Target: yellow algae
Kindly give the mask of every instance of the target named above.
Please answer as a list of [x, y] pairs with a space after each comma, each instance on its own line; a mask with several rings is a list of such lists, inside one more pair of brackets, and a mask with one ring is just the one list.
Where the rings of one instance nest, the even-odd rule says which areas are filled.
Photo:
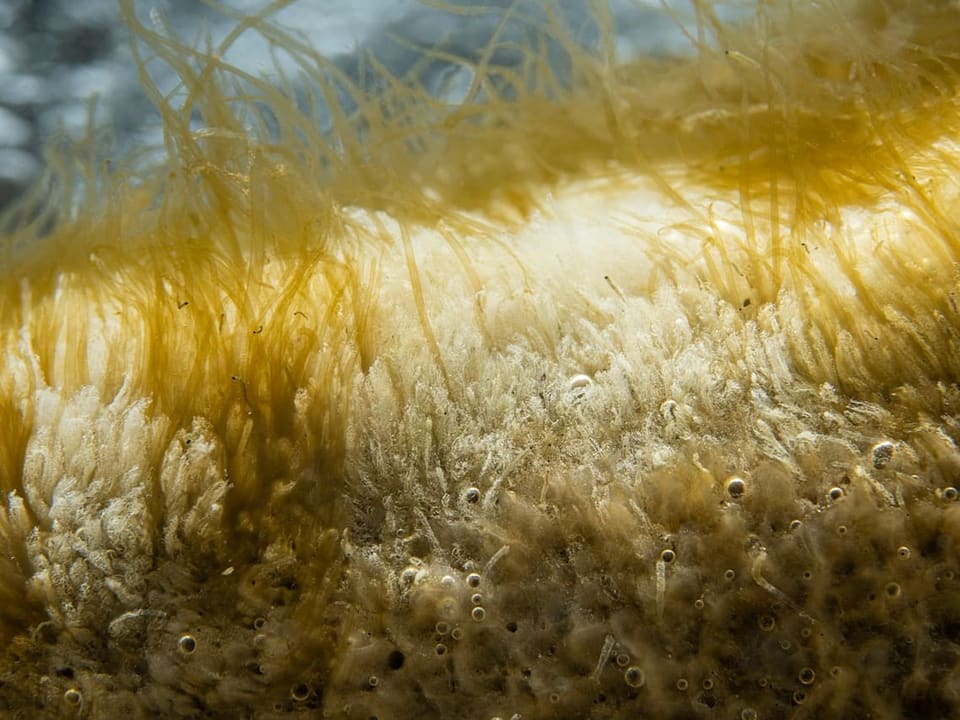
[[[462, 64], [472, 78], [456, 103], [430, 93], [415, 72], [397, 76], [370, 54], [365, 85], [272, 19], [284, 2], [249, 17], [223, 7], [236, 26], [219, 44], [188, 45], [124, 0], [118, 10], [131, 31], [143, 87], [163, 115], [164, 159], [143, 155], [103, 164], [93, 134], [75, 151], [51, 150], [48, 177], [4, 218], [0, 262], [0, 637], [0, 708], [12, 717], [234, 717], [655, 718], [946, 717], [956, 714], [960, 638], [958, 349], [957, 260], [960, 6], [946, 1], [745, 4], [732, 19], [708, 2], [694, 2], [693, 26], [669, 5], [660, 10], [690, 34], [690, 53], [617, 55], [616, 12], [591, 2], [599, 42], [583, 44], [548, 3], [428, 4], [434, 13], [489, 14], [495, 30], [476, 57], [416, 45], [424, 61]], [[254, 76], [227, 62], [231, 44], [254, 32], [294, 60], [299, 72]], [[159, 61], [179, 78], [175, 91], [161, 90], [150, 70]], [[519, 44], [511, 22], [537, 29]]]

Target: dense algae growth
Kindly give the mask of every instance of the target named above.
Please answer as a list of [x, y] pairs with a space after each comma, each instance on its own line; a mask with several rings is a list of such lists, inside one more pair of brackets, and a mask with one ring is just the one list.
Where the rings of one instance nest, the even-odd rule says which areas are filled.
[[[144, 87], [164, 116], [164, 150], [108, 165], [81, 154], [55, 154], [45, 183], [4, 218], [0, 289], [0, 639], [0, 710], [14, 718], [792, 718], [946, 718], [960, 714], [960, 522], [958, 236], [960, 6], [943, 0], [764, 4], [725, 14], [701, 1], [692, 10], [650, 9], [689, 33], [689, 52], [618, 55], [617, 13], [591, 2], [589, 22], [570, 23], [569, 5], [516, 2], [493, 5], [429, 3], [429, 11], [479, 19], [490, 29], [480, 49], [445, 38], [429, 46], [387, 33], [420, 60], [393, 74], [372, 54], [350, 66], [321, 57], [267, 12], [241, 18], [222, 44], [183, 42], [126, 0], [119, 7], [134, 34]], [[259, 34], [277, 49], [277, 72], [262, 80], [229, 64], [230, 45], [245, 34]], [[158, 63], [180, 79], [172, 90], [157, 83]]]

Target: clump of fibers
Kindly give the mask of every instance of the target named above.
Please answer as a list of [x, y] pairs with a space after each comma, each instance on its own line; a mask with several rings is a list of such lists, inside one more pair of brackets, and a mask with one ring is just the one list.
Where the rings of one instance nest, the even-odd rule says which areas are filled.
[[[0, 710], [12, 718], [219, 717], [442, 718], [945, 718], [960, 712], [960, 449], [960, 313], [957, 309], [960, 7], [941, 0], [744, 5], [737, 14], [697, 1], [692, 23], [663, 8], [690, 33], [689, 53], [619, 57], [612, 10], [590, 4], [595, 37], [587, 43], [550, 7], [519, 1], [501, 6], [437, 5], [434, 12], [488, 14], [496, 28], [482, 52], [458, 56], [446, 45], [414, 48], [425, 60], [461, 63], [473, 80], [455, 104], [433, 93], [416, 72], [394, 77], [372, 54], [364, 84], [261, 13], [241, 18], [221, 46], [190, 46], [122, 1], [142, 81], [164, 119], [164, 158], [100, 166], [96, 153], [52, 154], [47, 182], [4, 217], [0, 271]], [[257, 32], [301, 69], [256, 78], [227, 63], [231, 42]], [[164, 62], [181, 81], [174, 93], [161, 92], [150, 72]]]

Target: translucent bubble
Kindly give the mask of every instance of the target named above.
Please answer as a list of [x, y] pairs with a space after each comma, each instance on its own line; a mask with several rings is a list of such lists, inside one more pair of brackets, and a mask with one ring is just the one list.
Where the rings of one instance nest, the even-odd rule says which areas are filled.
[[570, 392], [574, 399], [579, 399], [585, 396], [593, 385], [593, 380], [588, 376], [584, 374], [578, 374], [571, 377], [568, 382], [568, 392]]
[[264, 626], [266, 622], [265, 618], [261, 617], [257, 617], [253, 622], [253, 628], [256, 630], [261, 630]]
[[476, 593], [471, 596], [471, 601], [474, 605], [478, 605], [482, 604], [483, 599], [481, 593]]
[[886, 585], [885, 591], [888, 597], [892, 598], [896, 598], [900, 596], [901, 592], [901, 586], [895, 582], [891, 582]]
[[842, 524], [837, 526], [836, 530], [837, 534], [842, 536], [847, 534], [848, 530], [847, 526]]
[[724, 573], [724, 579], [728, 582], [732, 582], [736, 577], [736, 572], [732, 569], [727, 569]]
[[624, 671], [624, 679], [627, 685], [634, 688], [641, 688], [645, 683], [645, 675], [642, 669], [636, 666], [631, 666]]
[[192, 635], [186, 634], [181, 636], [178, 642], [178, 648], [183, 654], [188, 655], [193, 654], [197, 648], [197, 641]]
[[705, 604], [703, 599], [702, 598], [698, 598], [698, 599], [694, 601], [694, 608], [697, 610], [701, 610], [704, 608]]
[[946, 500], [951, 501], [955, 501], [960, 494], [955, 487], [950, 486], [943, 489], [943, 496]]
[[549, 699], [551, 703], [556, 704], [560, 702], [560, 696], [559, 694], [554, 692], [549, 695]]
[[472, 619], [477, 622], [482, 622], [485, 617], [485, 611], [483, 607], [478, 606], [473, 608], [471, 615]]
[[461, 628], [456, 627], [451, 630], [450, 635], [452, 639], [457, 640], [461, 639], [463, 634]]
[[803, 667], [800, 671], [798, 675], [798, 679], [802, 684], [806, 685], [810, 685], [814, 683], [815, 679], [815, 672], [812, 668], [808, 667]]
[[779, 641], [779, 646], [784, 652], [791, 650], [793, 644], [788, 640], [784, 639]]
[[64, 692], [63, 699], [68, 705], [79, 706], [82, 702], [82, 694], [78, 688], [70, 688]]
[[666, 549], [662, 551], [660, 557], [661, 561], [668, 564], [674, 562], [676, 555], [674, 551], [670, 549]]
[[898, 558], [905, 560], [910, 558], [911, 554], [910, 548], [906, 546], [900, 546], [897, 551]]
[[828, 490], [828, 495], [830, 499], [836, 501], [843, 497], [844, 491], [841, 487], [834, 486]]
[[726, 491], [731, 498], [736, 499], [742, 497], [746, 489], [746, 483], [742, 478], [735, 476], [730, 478], [726, 482]]
[[805, 691], [801, 690], [796, 690], [793, 694], [793, 702], [798, 705], [802, 704], [807, 700], [807, 695]]
[[376, 688], [379, 684], [379, 679], [376, 675], [372, 675], [368, 678], [367, 683], [370, 688]]
[[471, 573], [467, 575], [466, 580], [467, 585], [472, 588], [476, 588], [480, 586], [481, 580], [481, 576], [477, 573]]
[[621, 653], [616, 656], [615, 660], [616, 664], [620, 667], [625, 667], [630, 663], [630, 658], [628, 655]]
[[480, 499], [481, 494], [479, 489], [475, 487], [471, 487], [466, 490], [464, 494], [464, 498], [467, 502], [472, 504], [477, 503]]
[[689, 681], [685, 678], [679, 678], [676, 682], [676, 687], [680, 692], [686, 691], [689, 687]]
[[707, 691], [713, 690], [714, 686], [714, 681], [710, 678], [705, 678], [702, 682], [702, 688]]
[[771, 615], [760, 615], [758, 619], [758, 625], [761, 630], [765, 632], [772, 632], [776, 626], [776, 619]]
[[297, 702], [303, 702], [307, 700], [310, 694], [310, 689], [308, 685], [304, 683], [298, 683], [291, 687], [290, 695], [292, 699]]
[[438, 635], [446, 635], [449, 631], [449, 626], [447, 622], [439, 621], [435, 626], [435, 630]]

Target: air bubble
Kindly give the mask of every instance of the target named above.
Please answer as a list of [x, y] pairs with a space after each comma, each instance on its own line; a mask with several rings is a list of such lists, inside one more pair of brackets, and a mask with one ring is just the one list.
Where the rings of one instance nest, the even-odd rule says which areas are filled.
[[815, 672], [812, 668], [808, 667], [803, 667], [800, 671], [798, 675], [798, 679], [802, 684], [806, 685], [810, 685], [814, 683], [815, 679]]
[[549, 699], [551, 703], [556, 704], [560, 702], [560, 696], [559, 694], [554, 692], [549, 695]]
[[897, 554], [899, 558], [904, 560], [909, 559], [911, 555], [911, 551], [909, 547], [905, 546], [900, 546], [897, 550]]
[[436, 633], [441, 636], [446, 635], [449, 631], [449, 627], [448, 623], [442, 621], [435, 624], [435, 629]]
[[833, 666], [830, 670], [831, 677], [835, 678], [839, 677], [842, 673], [841, 667], [837, 666]]
[[876, 469], [884, 468], [889, 463], [893, 456], [895, 448], [894, 443], [889, 441], [883, 441], [873, 446], [872, 453], [873, 464]]
[[946, 500], [951, 501], [955, 501], [960, 494], [956, 488], [952, 486], [948, 486], [943, 491], [943, 496]]
[[483, 599], [481, 593], [476, 593], [471, 596], [471, 600], [472, 604], [477, 605], [481, 605]]
[[842, 524], [837, 526], [836, 530], [837, 534], [842, 536], [847, 534], [848, 530], [847, 526]]
[[714, 687], [714, 681], [710, 678], [705, 678], [702, 682], [702, 688], [706, 691], [711, 691]]
[[63, 698], [66, 703], [73, 706], [79, 706], [82, 702], [82, 693], [76, 688], [70, 688], [64, 692]]
[[742, 497], [746, 489], [746, 483], [742, 478], [735, 476], [730, 478], [726, 482], [726, 491], [731, 498], [736, 499]]
[[467, 585], [472, 588], [476, 588], [480, 586], [481, 580], [481, 576], [477, 573], [471, 573], [467, 575], [466, 580]]
[[779, 641], [779, 647], [785, 652], [789, 652], [792, 648], [792, 642], [786, 639], [784, 639]]
[[732, 582], [736, 577], [736, 572], [732, 569], [727, 569], [724, 573], [724, 579], [728, 582]]
[[661, 561], [667, 564], [672, 563], [675, 559], [676, 555], [674, 551], [670, 549], [666, 549], [662, 551], [660, 557]]
[[379, 684], [379, 678], [375, 675], [371, 675], [367, 681], [367, 685], [371, 688], [376, 688]]
[[676, 682], [676, 687], [678, 691], [685, 692], [689, 687], [689, 681], [685, 678], [679, 678]]
[[189, 655], [194, 653], [197, 647], [197, 640], [191, 635], [187, 634], [182, 636], [181, 636], [178, 642], [178, 647], [181, 652], [186, 655]]
[[807, 699], [807, 695], [805, 691], [801, 690], [796, 690], [793, 694], [793, 701], [796, 705], [800, 705], [804, 703]]
[[303, 702], [307, 700], [310, 694], [310, 688], [304, 683], [296, 683], [291, 689], [290, 694], [292, 699], [297, 702]]
[[578, 374], [571, 377], [568, 382], [568, 390], [577, 397], [580, 397], [588, 391], [594, 384], [592, 379], [588, 376], [584, 374]]
[[266, 622], [265, 618], [261, 617], [257, 617], [253, 622], [253, 628], [256, 630], [261, 630], [264, 626]]
[[740, 714], [740, 720], [757, 720], [758, 718], [757, 712], [752, 708], [743, 708]]
[[798, 519], [795, 519], [790, 522], [789, 527], [791, 531], [795, 531], [799, 530], [802, 526], [802, 521]]
[[447, 650], [446, 645], [442, 643], [438, 643], [435, 647], [435, 652], [438, 656], [442, 656], [446, 654]]
[[414, 582], [416, 578], [417, 572], [417, 568], [409, 566], [402, 571], [400, 578], [403, 583], [408, 585]]
[[478, 606], [473, 608], [471, 615], [472, 619], [476, 622], [482, 622], [485, 617], [485, 611], [483, 607]]
[[831, 500], [836, 501], [842, 498], [844, 494], [844, 490], [840, 487], [834, 486], [828, 490], [828, 495]]
[[628, 655], [620, 653], [616, 656], [615, 660], [616, 664], [620, 667], [626, 667], [628, 664], [629, 666], [630, 658]]
[[481, 494], [479, 489], [475, 487], [471, 487], [466, 490], [464, 494], [464, 498], [467, 502], [472, 504], [477, 503], [480, 499]]
[[461, 640], [463, 633], [460, 627], [456, 627], [451, 630], [450, 635], [452, 639], [457, 640]]
[[761, 630], [765, 632], [772, 632], [776, 626], [776, 621], [774, 617], [770, 615], [761, 615], [758, 619], [758, 625]]
[[636, 666], [631, 666], [624, 671], [624, 679], [627, 685], [633, 688], [641, 688], [645, 683], [645, 675], [642, 669]]
[[893, 598], [897, 598], [901, 593], [901, 587], [897, 582], [891, 582], [886, 585], [885, 591], [888, 597]]
[[455, 585], [455, 580], [452, 576], [448, 575], [444, 575], [440, 581], [443, 586], [449, 587]]
[[705, 604], [703, 599], [702, 598], [698, 598], [698, 599], [694, 601], [694, 608], [697, 610], [701, 610], [704, 608]]

